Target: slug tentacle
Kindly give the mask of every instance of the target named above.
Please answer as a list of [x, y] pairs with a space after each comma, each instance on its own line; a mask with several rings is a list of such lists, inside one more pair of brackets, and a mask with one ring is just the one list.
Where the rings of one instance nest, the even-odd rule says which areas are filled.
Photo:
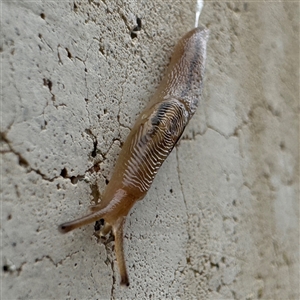
[[93, 213], [91, 213], [85, 216], [74, 220], [69, 222], [64, 223], [59, 226], [59, 231], [63, 233], [66, 233], [75, 229], [94, 222], [100, 219], [104, 218], [107, 212], [107, 209], [104, 209]]
[[115, 251], [119, 268], [119, 270], [121, 278], [121, 284], [127, 286], [129, 286], [129, 281], [126, 266], [124, 254], [123, 239], [123, 231], [125, 223], [126, 218], [122, 217], [115, 222], [112, 228], [115, 239]]
[[99, 204], [90, 207], [92, 212], [86, 216], [76, 220], [62, 224], [59, 228], [61, 232], [66, 232], [104, 218], [105, 224], [101, 229], [101, 234], [106, 235], [111, 229], [115, 237], [115, 250], [121, 277], [121, 283], [128, 286], [129, 282], [125, 263], [123, 245], [123, 230], [125, 219], [135, 202], [144, 198], [152, 183], [157, 172], [176, 144], [194, 113], [201, 95], [206, 55], [206, 45], [208, 37], [208, 29], [195, 28], [189, 32], [178, 42], [165, 76], [147, 107], [141, 114], [137, 120], [123, 146], [110, 181], [107, 186]]

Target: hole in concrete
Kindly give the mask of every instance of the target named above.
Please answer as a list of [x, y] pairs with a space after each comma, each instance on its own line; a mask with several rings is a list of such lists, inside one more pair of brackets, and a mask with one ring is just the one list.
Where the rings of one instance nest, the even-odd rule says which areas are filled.
[[215, 268], [219, 269], [219, 265], [217, 262], [216, 264], [212, 262], [210, 262], [211, 269], [212, 268], [217, 267]]
[[104, 219], [99, 219], [101, 220], [96, 221], [94, 226], [94, 230], [97, 231], [99, 231], [104, 224]]
[[27, 167], [29, 164], [28, 163], [24, 158], [20, 157], [19, 158], [19, 165], [25, 167]]
[[78, 11], [78, 7], [76, 3], [74, 1], [73, 7], [73, 9], [76, 13]]
[[97, 145], [98, 143], [96, 139], [93, 143], [94, 147], [94, 148], [91, 154], [92, 157], [96, 157], [97, 153]]
[[133, 28], [135, 29], [131, 30], [134, 32], [140, 31], [142, 27], [142, 23], [141, 19], [137, 17], [136, 22], [137, 22], [137, 26]]
[[63, 168], [60, 175], [64, 178], [67, 178], [67, 172], [66, 168]]
[[103, 46], [101, 46], [100, 45], [99, 50], [102, 54], [103, 55], [105, 55], [105, 50]]
[[93, 201], [97, 204], [99, 199], [100, 199], [100, 194], [97, 184], [92, 184], [91, 187], [91, 196], [93, 197]]
[[93, 168], [94, 172], [99, 172], [100, 168], [100, 164], [98, 163], [99, 164], [95, 164]]
[[76, 184], [78, 182], [79, 178], [74, 176], [73, 175], [70, 179], [70, 180], [72, 184]]
[[137, 37], [137, 35], [133, 30], [131, 33], [131, 38], [133, 39]]
[[65, 48], [65, 49], [67, 52], [68, 58], [71, 59], [72, 57], [72, 55], [68, 48]]
[[138, 18], [137, 16], [136, 23], [137, 21], [137, 26], [135, 26], [131, 32], [131, 37], [132, 39], [137, 37], [137, 33], [136, 32], [140, 31], [142, 27], [142, 22], [141, 18]]
[[3, 271], [6, 272], [10, 271], [9, 270], [9, 266], [8, 265], [4, 265], [3, 267]]
[[44, 78], [43, 81], [44, 86], [47, 86], [51, 92], [52, 88], [52, 81], [48, 79]]
[[138, 16], [136, 22], [137, 20], [137, 27], [138, 27], [137, 31], [140, 31], [142, 27], [142, 22], [141, 18], [138, 18]]

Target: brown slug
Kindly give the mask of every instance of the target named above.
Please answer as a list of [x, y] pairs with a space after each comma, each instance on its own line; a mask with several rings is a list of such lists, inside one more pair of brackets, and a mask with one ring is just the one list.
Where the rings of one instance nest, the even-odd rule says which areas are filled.
[[121, 284], [129, 286], [129, 281], [125, 263], [123, 247], [123, 229], [127, 215], [136, 201], [143, 199], [150, 187], [158, 170], [176, 144], [194, 113], [201, 95], [206, 57], [206, 46], [208, 38], [208, 29], [195, 28], [182, 37], [176, 46], [167, 71], [155, 94], [146, 108], [138, 118], [123, 146], [119, 156], [111, 179], [107, 186], [99, 204], [92, 206], [90, 213], [83, 217], [60, 225], [59, 230], [64, 233], [104, 218], [105, 224], [101, 231], [105, 236], [111, 229], [115, 238], [115, 251], [121, 277]]

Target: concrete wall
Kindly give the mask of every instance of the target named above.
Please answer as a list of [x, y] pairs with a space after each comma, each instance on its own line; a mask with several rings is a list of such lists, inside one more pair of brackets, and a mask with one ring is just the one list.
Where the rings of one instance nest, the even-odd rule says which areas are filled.
[[[63, 236], [57, 232], [57, 225], [62, 222], [83, 215], [109, 178], [121, 146], [137, 116], [154, 92], [164, 72], [176, 41], [194, 25], [194, 1], [123, 1], [78, 0], [74, 1], [1, 1], [1, 204], [1, 252], [2, 260], [1, 283], [1, 299], [265, 299], [299, 299], [299, 26], [299, 3], [267, 2], [206, 2], [201, 17], [201, 23], [210, 28], [207, 67], [203, 96], [197, 112], [187, 128], [181, 141], [164, 164], [146, 198], [137, 204], [128, 217], [125, 230], [125, 249], [131, 285], [128, 289], [119, 287], [119, 276], [112, 243], [102, 243], [94, 234], [92, 225]], [[142, 18], [142, 28], [136, 36], [130, 33], [137, 24], [137, 17]]]

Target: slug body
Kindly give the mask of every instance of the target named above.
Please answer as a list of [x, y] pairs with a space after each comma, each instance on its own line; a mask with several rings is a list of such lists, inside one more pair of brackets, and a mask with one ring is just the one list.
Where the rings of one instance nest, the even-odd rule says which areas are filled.
[[138, 118], [122, 148], [111, 179], [102, 197], [101, 202], [91, 208], [91, 213], [79, 219], [62, 224], [59, 228], [61, 232], [66, 232], [104, 218], [105, 224], [101, 232], [106, 235], [111, 229], [115, 237], [115, 249], [121, 277], [121, 284], [129, 285], [123, 250], [123, 229], [126, 217], [135, 202], [142, 199], [146, 194], [150, 187], [158, 170], [176, 144], [194, 113], [201, 95], [206, 55], [206, 46], [208, 35], [208, 29], [195, 28], [189, 32], [180, 40], [175, 48], [171, 61], [165, 76], [149, 104]]

